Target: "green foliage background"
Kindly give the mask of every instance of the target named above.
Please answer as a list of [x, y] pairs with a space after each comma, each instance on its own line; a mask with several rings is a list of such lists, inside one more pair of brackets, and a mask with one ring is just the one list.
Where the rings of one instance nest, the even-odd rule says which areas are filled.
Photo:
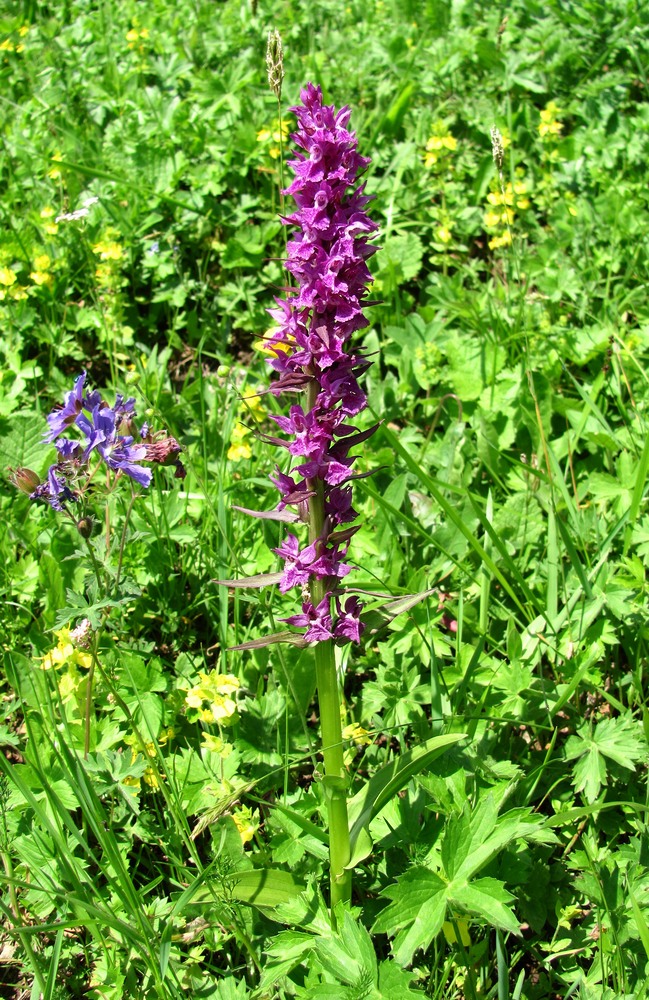
[[[45, 416], [85, 367], [94, 386], [122, 392], [131, 378], [141, 413], [182, 442], [189, 477], [180, 486], [162, 474], [126, 520], [123, 496], [109, 499], [109, 552], [99, 511], [92, 545], [103, 566], [105, 594], [89, 578], [88, 555], [75, 528], [6, 486], [0, 498], [3, 675], [2, 908], [6, 993], [33, 979], [46, 997], [386, 997], [610, 998], [647, 996], [649, 979], [646, 735], [649, 345], [647, 192], [649, 27], [641, 5], [620, 0], [497, 4], [451, 0], [279, 3], [70, 2], [9, 4], [0, 12], [0, 213], [0, 442], [5, 466], [27, 465], [42, 475], [54, 458], [41, 440]], [[232, 652], [295, 610], [294, 595], [228, 591], [212, 581], [275, 571], [279, 526], [247, 518], [232, 506], [269, 509], [277, 502], [268, 478], [279, 456], [257, 433], [273, 429], [261, 340], [270, 323], [266, 311], [285, 282], [282, 214], [291, 106], [308, 80], [321, 84], [327, 102], [350, 105], [361, 152], [373, 158], [365, 180], [381, 230], [363, 347], [375, 361], [366, 379], [376, 435], [363, 445], [356, 488], [362, 528], [353, 540], [354, 586], [394, 596], [435, 592], [357, 649], [342, 651], [351, 795], [384, 764], [442, 733], [469, 735], [412, 777], [369, 823], [370, 844], [355, 873], [357, 920], [346, 915], [331, 932], [319, 888], [326, 862], [310, 653], [291, 646]], [[40, 669], [59, 629], [92, 615], [103, 626], [88, 757], [83, 753], [87, 666], [71, 657], [57, 670]], [[237, 713], [220, 725], [207, 723], [186, 701], [212, 671], [237, 677]], [[271, 27], [282, 33], [286, 72], [281, 113], [266, 84], [265, 45]], [[493, 162], [491, 126], [506, 138], [502, 178]], [[84, 219], [55, 221], [93, 200]]]

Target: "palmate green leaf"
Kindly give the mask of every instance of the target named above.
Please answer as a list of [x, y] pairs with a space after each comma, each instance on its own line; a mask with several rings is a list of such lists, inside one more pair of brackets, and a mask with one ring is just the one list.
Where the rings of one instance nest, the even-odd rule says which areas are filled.
[[393, 950], [396, 960], [403, 965], [409, 964], [416, 950], [420, 948], [426, 949], [441, 929], [446, 911], [446, 883], [436, 874], [424, 867], [413, 867], [393, 885], [386, 888], [382, 894], [393, 900], [378, 916], [372, 928], [372, 933], [393, 933], [397, 931], [393, 944]]
[[520, 923], [508, 905], [514, 898], [505, 888], [503, 883], [493, 878], [482, 878], [461, 886], [449, 885], [447, 892], [447, 899], [453, 904], [458, 904], [462, 909], [481, 917], [492, 926], [500, 928], [516, 935], [520, 935]]
[[259, 985], [262, 990], [270, 987], [279, 979], [290, 972], [304, 961], [315, 948], [315, 937], [311, 934], [294, 931], [284, 931], [274, 937], [266, 953], [266, 965]]
[[607, 773], [606, 758], [627, 769], [633, 771], [638, 763], [647, 758], [647, 747], [640, 724], [628, 715], [623, 717], [600, 720], [593, 731], [590, 724], [581, 728], [575, 736], [569, 738], [566, 744], [566, 760], [576, 760], [573, 770], [573, 784], [577, 792], [583, 792], [587, 801], [593, 803], [597, 797], [602, 786], [607, 783]]
[[124, 606], [131, 603], [141, 595], [141, 590], [125, 581], [120, 588], [122, 596], [101, 599], [90, 604], [81, 596], [68, 589], [66, 594], [67, 606], [58, 611], [55, 622], [55, 628], [60, 629], [74, 620], [80, 618], [88, 618], [93, 629], [97, 630], [100, 626], [103, 612], [107, 609], [119, 606]]
[[319, 936], [315, 941], [316, 951], [322, 968], [340, 982], [351, 985], [364, 978], [376, 984], [378, 973], [376, 956], [370, 935], [362, 923], [356, 920], [349, 911], [339, 904], [336, 913], [338, 932], [328, 936]]
[[518, 839], [546, 839], [548, 833], [543, 833], [543, 820], [526, 808], [513, 809], [500, 816], [498, 814], [500, 803], [493, 792], [486, 795], [472, 813], [467, 803], [460, 816], [450, 819], [442, 841], [441, 856], [445, 871], [449, 878], [456, 880], [469, 879], [485, 866], [510, 843]]
[[405, 971], [396, 963], [392, 961], [384, 961], [379, 964], [379, 989], [381, 996], [388, 1000], [410, 1000], [414, 997], [422, 997], [422, 991], [411, 989], [412, 974]]

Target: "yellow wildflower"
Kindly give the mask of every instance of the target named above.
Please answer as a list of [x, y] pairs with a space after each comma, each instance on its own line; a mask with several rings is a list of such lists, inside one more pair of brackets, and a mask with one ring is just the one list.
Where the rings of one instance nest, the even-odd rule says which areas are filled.
[[247, 414], [253, 418], [258, 423], [262, 423], [267, 415], [262, 403], [261, 397], [258, 392], [257, 394], [242, 397], [242, 403], [246, 408]]
[[538, 129], [541, 138], [550, 137], [559, 137], [564, 125], [557, 119], [557, 115], [562, 114], [555, 101], [550, 101], [543, 110], [539, 112], [541, 120], [539, 124]]
[[443, 123], [438, 123], [426, 144], [424, 155], [424, 166], [428, 169], [434, 166], [450, 152], [455, 151], [457, 147], [457, 141], [453, 135], [447, 131], [442, 131], [444, 127]]
[[71, 663], [88, 669], [93, 661], [90, 654], [78, 648], [72, 643], [70, 627], [64, 627], [59, 630], [55, 630], [54, 634], [57, 638], [57, 645], [41, 658], [41, 669], [46, 670], [63, 666]]
[[35, 285], [40, 286], [52, 283], [52, 274], [47, 271], [39, 271], [37, 270], [30, 273], [29, 277]]
[[24, 37], [28, 34], [30, 29], [28, 25], [24, 25], [19, 28], [18, 34], [19, 32], [20, 37]]
[[7, 38], [0, 44], [0, 51], [14, 51], [15, 47], [12, 41]]
[[452, 239], [452, 234], [450, 229], [446, 226], [440, 226], [435, 230], [435, 234], [437, 241], [445, 244], [449, 243]]
[[[238, 679], [230, 674], [221, 674], [215, 671], [208, 672], [199, 672], [200, 683], [187, 692], [185, 702], [188, 708], [197, 710], [202, 721], [209, 722], [216, 722], [222, 725], [228, 725], [233, 721], [237, 711], [236, 701], [231, 697], [240, 687]], [[203, 706], [207, 701], [209, 708]]]
[[268, 330], [263, 334], [261, 339], [253, 343], [254, 348], [264, 353], [274, 357], [276, 349], [287, 353], [292, 349], [293, 343], [288, 340], [280, 342], [273, 342], [272, 349], [269, 345], [278, 332], [278, 328], [274, 327]]
[[56, 213], [54, 209], [50, 206], [45, 206], [40, 212], [40, 217], [43, 221], [43, 228], [48, 235], [55, 235], [58, 231], [58, 224], [54, 221], [52, 221]]
[[252, 840], [258, 828], [258, 823], [253, 817], [251, 810], [247, 807], [241, 807], [231, 813], [231, 814], [241, 838], [242, 844], [244, 845]]
[[0, 270], [0, 283], [6, 287], [10, 287], [16, 282], [17, 278], [16, 274], [11, 268], [7, 267], [2, 267]]
[[240, 421], [237, 421], [232, 432], [227, 457], [230, 461], [237, 461], [245, 459], [249, 459], [252, 455], [252, 449], [245, 439], [251, 434], [250, 429]]
[[109, 240], [99, 242], [92, 247], [93, 252], [103, 260], [120, 260], [123, 256], [123, 247], [116, 241]]
[[364, 728], [357, 723], [351, 723], [342, 730], [342, 738], [345, 740], [352, 740], [357, 746], [372, 744], [372, 738]]
[[511, 245], [511, 234], [509, 230], [506, 230], [502, 235], [493, 237], [489, 242], [488, 245], [490, 249], [497, 249], [506, 246]]
[[[55, 166], [48, 171], [47, 176], [52, 179], [57, 179], [61, 177], [61, 172], [59, 168]], [[51, 158], [54, 163], [62, 162], [62, 156], [61, 152], [57, 149]], [[54, 211], [52, 210], [51, 214], [54, 215]]]
[[225, 741], [220, 737], [203, 731], [201, 744], [202, 748], [217, 754], [224, 760], [232, 753], [233, 748], [232, 744]]

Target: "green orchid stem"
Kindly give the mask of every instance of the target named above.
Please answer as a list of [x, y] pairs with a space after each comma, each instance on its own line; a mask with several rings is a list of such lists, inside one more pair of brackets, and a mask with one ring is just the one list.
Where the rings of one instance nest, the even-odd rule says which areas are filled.
[[316, 644], [315, 651], [316, 673], [324, 762], [324, 782], [328, 813], [331, 902], [332, 920], [336, 904], [341, 901], [346, 902], [351, 901], [352, 872], [346, 868], [351, 858], [347, 801], [347, 778], [344, 764], [340, 712], [340, 695], [332, 639]]
[[[318, 642], [315, 647], [316, 678], [324, 764], [324, 783], [328, 813], [331, 901], [332, 922], [337, 902], [350, 902], [352, 874], [346, 867], [349, 863], [351, 855], [347, 803], [347, 776], [344, 762], [340, 706], [340, 694], [336, 668], [333, 640]], [[324, 484], [322, 480], [309, 480], [309, 486], [316, 494], [309, 499], [309, 535], [311, 544], [321, 537], [324, 525]], [[327, 594], [327, 580], [312, 577], [310, 583], [311, 601], [316, 608]]]

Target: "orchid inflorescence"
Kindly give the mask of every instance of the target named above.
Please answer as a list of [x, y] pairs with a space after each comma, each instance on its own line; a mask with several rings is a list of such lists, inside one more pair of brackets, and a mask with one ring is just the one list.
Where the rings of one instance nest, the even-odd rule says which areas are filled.
[[[275, 551], [284, 561], [280, 591], [322, 580], [324, 590], [311, 588], [310, 597], [303, 601], [302, 612], [285, 620], [291, 625], [306, 627], [305, 640], [320, 641], [334, 638], [359, 642], [362, 631], [361, 604], [353, 595], [342, 604], [336, 586], [351, 570], [345, 561], [349, 541], [359, 526], [348, 526], [356, 519], [350, 483], [354, 478], [352, 448], [373, 434], [375, 427], [362, 431], [348, 422], [366, 407], [366, 397], [357, 380], [371, 362], [348, 346], [353, 333], [368, 325], [361, 306], [371, 275], [365, 262], [378, 249], [368, 241], [378, 228], [363, 210], [370, 199], [357, 179], [370, 161], [358, 154], [355, 133], [347, 129], [351, 109], [323, 105], [321, 88], [310, 83], [301, 91], [301, 105], [291, 109], [298, 119], [298, 130], [292, 137], [300, 150], [289, 164], [296, 177], [284, 193], [293, 197], [298, 209], [282, 221], [297, 228], [288, 243], [286, 267], [298, 283], [269, 312], [278, 325], [264, 341], [274, 356], [269, 362], [280, 377], [271, 385], [271, 392], [304, 391], [308, 403], [291, 405], [289, 415], [271, 417], [291, 440], [269, 439], [302, 460], [285, 474], [278, 469], [272, 479], [282, 495], [277, 510], [294, 507], [298, 513], [283, 519], [310, 523], [310, 543], [305, 546], [291, 533]], [[331, 599], [335, 597], [336, 617], [332, 619]]]
[[[118, 476], [125, 474], [141, 486], [148, 487], [152, 478], [152, 471], [140, 463], [175, 465], [175, 476], [183, 479], [185, 471], [179, 459], [180, 444], [164, 432], [152, 433], [147, 423], [137, 428], [134, 396], [127, 399], [117, 393], [114, 405], [109, 406], [98, 390], [86, 391], [86, 372], [75, 379], [73, 389], [65, 394], [63, 405], [55, 408], [47, 417], [49, 428], [44, 437], [45, 442], [54, 443], [58, 453], [58, 461], [51, 465], [43, 483], [32, 470], [23, 468], [14, 470], [11, 477], [14, 484], [33, 500], [48, 503], [55, 511], [68, 512], [68, 505], [79, 501], [94, 471], [91, 466], [96, 457]], [[74, 427], [81, 432], [84, 440], [61, 436]]]

